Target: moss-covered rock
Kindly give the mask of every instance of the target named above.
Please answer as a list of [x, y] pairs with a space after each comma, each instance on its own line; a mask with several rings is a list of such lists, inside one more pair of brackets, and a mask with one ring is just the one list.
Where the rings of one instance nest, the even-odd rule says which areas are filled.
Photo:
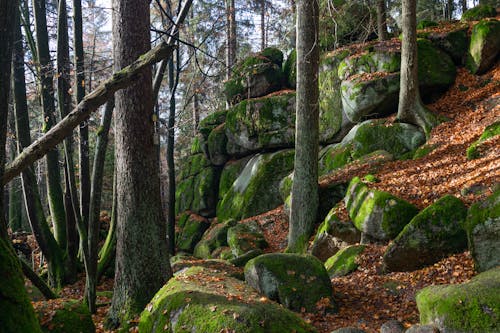
[[153, 298], [141, 315], [139, 325], [139, 332], [163, 332], [167, 333], [182, 332], [192, 332], [207, 333], [229, 331], [243, 333], [268, 333], [295, 332], [299, 333], [316, 332], [316, 330], [292, 312], [281, 307], [272, 301], [265, 299], [250, 287], [238, 280], [228, 276], [223, 271], [200, 267], [193, 267], [171, 279]]
[[474, 74], [482, 74], [492, 67], [495, 63], [500, 50], [500, 21], [494, 19], [492, 20], [483, 20], [481, 21], [473, 27], [470, 39], [469, 52], [466, 63], [467, 68]]
[[418, 209], [411, 204], [386, 192], [370, 189], [363, 183], [359, 177], [355, 177], [351, 181], [344, 200], [350, 217], [357, 229], [372, 238], [379, 240], [387, 240], [392, 239], [398, 235], [404, 227], [418, 213]]
[[296, 87], [296, 51], [295, 49], [290, 52], [283, 66], [284, 76], [286, 80], [286, 86], [290, 88], [295, 89]]
[[439, 328], [440, 332], [471, 333], [492, 333], [500, 331], [500, 300], [498, 296], [500, 293], [500, 268], [495, 268], [478, 275], [473, 278], [469, 282], [457, 285], [442, 285], [430, 286], [420, 291], [416, 296], [417, 307], [420, 313], [420, 322], [423, 324], [433, 324]]
[[208, 139], [211, 132], [217, 127], [224, 123], [226, 118], [227, 110], [220, 110], [210, 114], [199, 122], [198, 126], [199, 138], [199, 147], [205, 155], [209, 158], [208, 143]]
[[176, 176], [178, 182], [186, 179], [191, 177], [199, 175], [203, 170], [203, 169], [207, 168], [211, 166], [209, 159], [202, 153], [191, 155], [181, 161], [182, 166]]
[[498, 121], [486, 127], [480, 138], [470, 145], [467, 149], [466, 154], [468, 159], [470, 160], [478, 158], [481, 156], [483, 143], [487, 140], [496, 136], [500, 134], [500, 121]]
[[493, 7], [489, 5], [478, 5], [464, 12], [462, 16], [462, 21], [477, 21], [490, 17], [495, 17], [496, 15], [496, 9]]
[[259, 53], [254, 54], [246, 58], [235, 66], [231, 78], [224, 83], [224, 89], [227, 100], [230, 104], [236, 104], [241, 101], [250, 98], [260, 97], [281, 89], [283, 85], [283, 77], [282, 66], [283, 56], [280, 50], [272, 48], [268, 48]]
[[310, 247], [310, 253], [323, 262], [337, 253], [341, 249], [360, 241], [361, 234], [354, 226], [351, 221], [342, 221], [336, 214], [337, 207], [332, 208], [318, 228], [314, 239]]
[[284, 150], [273, 153], [261, 154], [253, 156], [248, 162], [243, 170], [217, 205], [217, 216], [222, 221], [227, 220], [232, 218], [238, 220], [268, 211], [283, 203], [279, 195], [279, 184], [282, 178], [290, 173], [293, 168], [294, 154], [294, 150]]
[[482, 202], [477, 203], [471, 206], [468, 212], [466, 224], [467, 235], [469, 246], [476, 270], [481, 272], [500, 265], [500, 248], [499, 244], [500, 234], [500, 190], [496, 190], [492, 195]]
[[424, 144], [417, 149], [413, 155], [413, 159], [417, 159], [422, 158], [426, 156], [436, 149], [439, 146], [436, 144]]
[[265, 149], [285, 148], [294, 146], [295, 134], [295, 92], [281, 94], [274, 96], [258, 98], [243, 101], [231, 108], [228, 112], [226, 120], [226, 132], [230, 145], [228, 145], [228, 152], [233, 155], [258, 151]]
[[330, 311], [334, 309], [331, 283], [327, 273], [321, 262], [313, 256], [307, 255], [272, 253], [259, 256], [251, 260], [246, 264], [244, 272], [246, 282], [257, 290], [271, 299], [277, 301], [286, 307], [295, 311], [299, 311], [303, 308], [308, 312], [318, 312], [317, 303], [323, 299], [329, 300], [331, 305]]
[[37, 302], [33, 304], [36, 312], [40, 320], [40, 324], [43, 332], [66, 333], [70, 332], [81, 333], [90, 333], [95, 332], [95, 327], [90, 313], [85, 305], [75, 300], [53, 300]]
[[342, 102], [343, 111], [351, 122], [357, 123], [363, 120], [385, 116], [396, 112], [399, 93], [399, 84], [400, 80], [399, 73], [389, 73], [377, 72], [376, 75], [372, 74], [364, 74], [353, 76], [341, 82]]
[[220, 272], [224, 272], [227, 276], [235, 278], [240, 280], [244, 280], [243, 268], [237, 267], [229, 262], [225, 260], [217, 259], [205, 259], [201, 260], [196, 258], [183, 256], [183, 257], [175, 261], [172, 265], [172, 269], [175, 275], [181, 274], [187, 270], [192, 267], [201, 267], [209, 269], [216, 270]]
[[377, 50], [377, 51], [358, 53], [352, 56], [344, 58], [338, 67], [338, 75], [341, 80], [346, 80], [352, 76], [356, 76], [360, 74], [375, 73], [379, 72], [382, 73], [392, 73], [399, 72], [401, 59], [400, 53], [394, 50]]
[[260, 249], [253, 249], [239, 256], [236, 256], [230, 259], [229, 258], [229, 262], [238, 267], [244, 267], [248, 261], [249, 261], [254, 258], [263, 254], [263, 251]]
[[229, 221], [212, 224], [208, 230], [206, 230], [201, 239], [196, 245], [193, 252], [194, 256], [200, 258], [205, 259], [215, 257], [211, 254], [218, 248], [223, 247], [228, 245], [227, 240], [227, 232], [230, 227], [235, 226], [237, 222], [234, 220], [227, 220]]
[[201, 239], [204, 233], [210, 226], [209, 221], [204, 217], [194, 214], [185, 213], [181, 215], [182, 223], [182, 227], [179, 228], [179, 232], [176, 238], [176, 245], [178, 250], [187, 252], [192, 253], [196, 245]]
[[358, 266], [357, 262], [357, 258], [362, 254], [365, 248], [365, 245], [351, 245], [340, 250], [333, 256], [328, 259], [324, 264], [330, 278], [338, 277], [347, 275], [352, 272], [356, 270]]
[[426, 28], [438, 26], [438, 23], [434, 21], [426, 20], [422, 20], [417, 23], [417, 30], [425, 29]]
[[467, 209], [460, 199], [450, 195], [446, 195], [438, 200], [434, 203], [423, 210], [412, 219], [385, 251], [383, 258], [384, 266], [387, 271], [409, 271], [418, 269], [434, 263], [451, 254], [463, 251], [467, 246], [467, 237], [463, 225], [467, 213]]
[[225, 123], [218, 126], [212, 130], [208, 137], [207, 143], [208, 153], [210, 160], [213, 165], [219, 166], [224, 165], [229, 158], [227, 151], [227, 138], [226, 134]]
[[466, 54], [469, 46], [469, 40], [467, 35], [468, 27], [467, 25], [459, 25], [454, 29], [446, 31], [432, 31], [424, 37], [430, 40], [434, 46], [444, 51], [449, 55], [450, 55], [455, 65], [459, 66], [463, 64], [465, 59]]
[[221, 175], [219, 183], [219, 202], [231, 188], [234, 182], [238, 177], [252, 156], [248, 156], [238, 160], [233, 160], [229, 161], [225, 164], [223, 169]]
[[263, 236], [262, 231], [260, 227], [256, 221], [252, 221], [245, 223], [239, 223], [232, 227], [227, 230], [227, 242], [231, 249], [233, 254], [237, 257], [243, 255], [248, 252], [253, 250], [262, 249], [268, 246], [267, 242]]

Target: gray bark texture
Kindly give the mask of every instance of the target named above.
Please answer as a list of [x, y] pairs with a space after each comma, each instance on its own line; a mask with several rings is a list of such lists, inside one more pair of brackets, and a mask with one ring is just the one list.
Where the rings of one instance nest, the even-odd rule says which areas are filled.
[[319, 10], [318, 0], [298, 0], [297, 5], [297, 77], [296, 112], [296, 130], [294, 176], [294, 180], [292, 188], [292, 194], [287, 252], [302, 253], [307, 250], [307, 244], [316, 219], [318, 204], [318, 156], [319, 134], [319, 110], [318, 99], [319, 95], [318, 80], [319, 56], [318, 34]]
[[[109, 326], [125, 325], [128, 320], [140, 313], [156, 292], [172, 275], [166, 241], [166, 228], [161, 216], [160, 188], [158, 155], [153, 140], [154, 131], [152, 75], [150, 67], [140, 71], [138, 80], [131, 86], [115, 94], [115, 130], [118, 201], [116, 258], [114, 292], [108, 322]], [[123, 68], [150, 49], [149, 16], [149, 1], [113, 0], [113, 41], [115, 69]]]
[[227, 25], [226, 29], [227, 39], [226, 62], [227, 70], [227, 79], [231, 78], [232, 74], [232, 67], [236, 64], [237, 44], [237, 40], [236, 33], [237, 35], [235, 8], [235, 0], [226, 0], [226, 15]]
[[387, 40], [388, 38], [387, 28], [386, 17], [386, 5], [385, 0], [377, 0], [377, 26], [378, 38], [380, 41]]

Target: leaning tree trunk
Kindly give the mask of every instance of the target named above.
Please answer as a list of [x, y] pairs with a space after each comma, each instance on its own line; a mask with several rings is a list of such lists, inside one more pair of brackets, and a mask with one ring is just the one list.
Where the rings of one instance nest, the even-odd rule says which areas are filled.
[[378, 38], [380, 41], [387, 40], [388, 38], [387, 30], [386, 13], [386, 4], [385, 0], [377, 0], [377, 26]]
[[319, 9], [317, 1], [299, 0], [297, 4], [297, 86], [296, 109], [296, 128], [294, 176], [292, 191], [289, 234], [287, 252], [304, 253], [307, 249], [308, 240], [316, 220], [318, 205], [318, 156], [319, 134], [319, 110], [318, 99], [319, 95], [318, 80], [319, 55], [318, 36]]
[[[33, 4], [36, 30], [37, 57], [39, 61], [39, 72], [40, 90], [42, 95], [43, 121], [43, 129], [46, 133], [56, 122], [56, 117], [54, 100], [53, 79], [53, 70], [49, 50], [49, 44], [47, 28], [45, 0], [33, 0]], [[55, 236], [61, 248], [66, 248], [65, 214], [63, 194], [61, 186], [61, 180], [57, 148], [55, 148], [47, 153], [46, 159], [47, 165], [47, 175], [48, 197], [50, 210], [53, 223]]]
[[116, 231], [117, 209], [117, 200], [116, 177], [116, 170], [113, 177], [113, 199], [110, 225], [106, 239], [99, 253], [99, 258], [97, 270], [97, 280], [98, 282], [104, 273], [109, 267], [115, 257], [116, 251]]
[[[166, 229], [161, 217], [159, 170], [157, 150], [154, 144], [153, 97], [151, 68], [142, 69], [138, 79], [133, 85], [116, 93], [115, 98], [116, 109], [115, 126], [118, 206], [116, 262], [114, 289], [112, 303], [108, 316], [108, 325], [115, 326], [125, 323], [140, 312], [160, 287], [172, 276], [166, 240]], [[131, 63], [150, 48], [149, 18], [149, 2], [130, 0], [113, 0], [113, 41], [115, 69], [119, 69]]]
[[[1, 330], [7, 332], [41, 332], [38, 322], [24, 287], [24, 282], [19, 262], [8, 238], [6, 222], [4, 218], [3, 195], [0, 195], [0, 202], [0, 314]], [[5, 150], [7, 123], [7, 115], [10, 87], [11, 65], [14, 34], [17, 1], [7, 0], [0, 0], [0, 42], [0, 179], [3, 175], [5, 160]], [[4, 186], [0, 183], [0, 193], [4, 193]]]
[[421, 127], [427, 136], [429, 136], [431, 129], [439, 123], [438, 117], [430, 112], [424, 105], [421, 99], [419, 91], [418, 78], [417, 38], [416, 33], [416, 0], [402, 0], [402, 21], [403, 35], [402, 40], [401, 63], [400, 89], [397, 119], [402, 122], [410, 123]]

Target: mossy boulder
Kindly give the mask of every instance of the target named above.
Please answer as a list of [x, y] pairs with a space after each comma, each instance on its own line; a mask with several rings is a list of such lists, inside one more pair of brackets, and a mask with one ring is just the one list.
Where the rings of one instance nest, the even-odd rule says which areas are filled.
[[466, 63], [467, 68], [474, 74], [482, 74], [492, 67], [497, 60], [500, 49], [500, 21], [494, 19], [492, 20], [483, 20], [481, 21], [473, 27], [470, 39], [469, 52]]
[[208, 139], [211, 132], [217, 127], [224, 123], [226, 118], [227, 110], [220, 110], [210, 114], [199, 122], [198, 126], [199, 138], [199, 144], [198, 142], [199, 147], [205, 154], [209, 159], [208, 143]]
[[274, 253], [259, 256], [249, 261], [244, 268], [245, 280], [248, 284], [267, 297], [280, 303], [287, 308], [296, 311], [303, 309], [308, 312], [318, 312], [318, 302], [323, 301], [330, 305], [330, 310], [334, 310], [333, 296], [331, 283], [327, 273], [321, 262], [313, 256], [307, 255]]
[[498, 295], [500, 295], [500, 268], [494, 268], [478, 275], [472, 278], [469, 282], [456, 285], [442, 285], [430, 286], [421, 290], [416, 296], [417, 307], [420, 313], [420, 320], [421, 324], [432, 324], [438, 327], [441, 333], [453, 332], [456, 333], [492, 333], [500, 331], [500, 300]]
[[401, 232], [385, 251], [383, 258], [384, 266], [387, 271], [410, 271], [422, 268], [432, 264], [451, 254], [463, 251], [467, 246], [467, 237], [463, 226], [467, 213], [467, 209], [460, 199], [450, 195], [446, 195], [417, 214], [404, 228]]
[[478, 5], [464, 12], [462, 16], [462, 21], [477, 21], [490, 17], [495, 17], [496, 15], [496, 10], [493, 6], [487, 5]]
[[263, 235], [262, 231], [260, 227], [256, 221], [251, 221], [246, 223], [239, 223], [234, 226], [230, 227], [227, 231], [227, 242], [233, 253], [236, 257], [243, 255], [248, 252], [254, 250], [267, 248], [268, 244]]
[[466, 222], [466, 227], [469, 246], [474, 263], [476, 271], [481, 272], [500, 265], [500, 248], [499, 244], [500, 234], [500, 190], [496, 190], [493, 194], [484, 201], [473, 204], [469, 209]]
[[196, 245], [193, 252], [194, 256], [199, 258], [206, 259], [216, 257], [211, 254], [217, 249], [228, 245], [227, 240], [227, 232], [230, 227], [235, 226], [237, 222], [234, 220], [227, 220], [229, 221], [216, 223], [212, 224], [208, 230], [206, 230], [201, 239]]
[[212, 164], [217, 166], [221, 166], [225, 164], [229, 158], [227, 151], [227, 140], [225, 122], [212, 130], [208, 137], [207, 144], [209, 158]]
[[275, 208], [283, 203], [279, 195], [279, 184], [283, 177], [289, 174], [293, 168], [294, 156], [294, 150], [284, 150], [272, 153], [259, 154], [252, 157], [248, 162], [238, 177], [232, 184], [230, 188], [217, 204], [217, 216], [222, 221], [227, 220], [232, 218], [238, 220], [257, 215]]
[[450, 55], [455, 65], [459, 66], [463, 64], [465, 59], [466, 54], [469, 46], [469, 40], [467, 34], [468, 26], [459, 25], [454, 29], [443, 31], [438, 30], [436, 31], [432, 31], [427, 34], [425, 38], [429, 39], [434, 46], [444, 51], [449, 55]]
[[481, 157], [482, 152], [483, 148], [483, 143], [489, 139], [494, 137], [500, 134], [500, 121], [498, 121], [486, 127], [478, 140], [477, 140], [468, 147], [466, 153], [468, 159], [470, 160], [475, 159]]
[[192, 267], [201, 267], [216, 270], [224, 273], [228, 276], [244, 281], [244, 276], [242, 268], [237, 267], [229, 262], [225, 260], [217, 259], [201, 259], [190, 257], [183, 256], [171, 264], [175, 276], [181, 274], [187, 270]]
[[69, 332], [82, 333], [90, 333], [95, 332], [96, 328], [93, 322], [92, 317], [86, 306], [81, 302], [74, 300], [64, 300], [59, 299], [55, 300], [44, 301], [32, 303], [40, 321], [42, 332], [65, 333]]
[[245, 167], [249, 160], [250, 160], [251, 156], [246, 157], [238, 160], [233, 160], [229, 161], [225, 164], [223, 169], [221, 173], [219, 184], [219, 193], [218, 191], [219, 198], [219, 202], [231, 188], [234, 182], [238, 177]]
[[199, 215], [190, 213], [183, 213], [180, 217], [178, 225], [179, 225], [179, 231], [176, 238], [176, 245], [178, 250], [190, 253], [192, 253], [196, 245], [201, 239], [204, 233], [210, 226], [208, 219]]
[[221, 168], [212, 166], [203, 154], [198, 154], [189, 157], [189, 162], [183, 164], [176, 188], [176, 215], [185, 211], [190, 211], [206, 217], [214, 217], [218, 196], [217, 192]]
[[260, 333], [277, 333], [286, 332], [309, 333], [316, 332], [316, 330], [291, 311], [285, 309], [276, 303], [264, 298], [253, 289], [241, 281], [227, 275], [224, 271], [200, 267], [192, 267], [173, 278], [163, 287], [157, 293], [141, 314], [139, 324], [139, 332], [163, 332], [167, 333], [180, 332], [195, 332], [206, 333], [219, 332]]
[[335, 254], [341, 249], [360, 241], [361, 234], [354, 226], [351, 221], [342, 221], [336, 213], [337, 206], [333, 207], [318, 228], [314, 239], [310, 247], [310, 253], [323, 262]]
[[356, 76], [360, 74], [374, 73], [378, 72], [383, 73], [392, 73], [399, 72], [400, 68], [401, 56], [399, 52], [394, 50], [388, 50], [384, 51], [379, 50], [375, 51], [358, 53], [352, 56], [344, 58], [338, 67], [338, 75], [341, 80], [345, 80], [353, 76]]
[[259, 53], [254, 54], [246, 58], [236, 65], [232, 73], [232, 77], [224, 83], [224, 91], [228, 102], [233, 105], [243, 100], [250, 98], [260, 97], [281, 89], [283, 85], [283, 77], [282, 66], [283, 56], [282, 52], [274, 48], [268, 48]]
[[374, 74], [362, 74], [351, 77], [341, 82], [342, 102], [343, 111], [352, 123], [357, 123], [363, 120], [385, 116], [396, 112], [399, 93], [399, 86], [400, 78], [399, 73], [388, 73], [378, 72]]
[[244, 151], [248, 153], [268, 149], [285, 148], [294, 146], [295, 134], [295, 92], [253, 99], [243, 101], [232, 107], [228, 112], [226, 120], [226, 135], [230, 143], [228, 152], [233, 155], [240, 154]]
[[434, 21], [426, 20], [420, 20], [417, 24], [416, 29], [417, 27], [417, 30], [425, 29], [430, 27], [434, 27], [438, 26], [438, 23]]
[[351, 245], [340, 250], [334, 255], [327, 260], [324, 265], [330, 277], [331, 278], [343, 276], [347, 275], [352, 272], [356, 270], [358, 266], [357, 262], [357, 258], [362, 254], [365, 248], [365, 245]]
[[361, 181], [360, 177], [356, 177], [351, 180], [344, 200], [350, 217], [358, 230], [372, 238], [378, 240], [389, 240], [395, 238], [404, 227], [418, 213], [418, 209], [413, 205], [404, 200], [386, 192], [371, 189]]
[[231, 263], [238, 267], [244, 267], [248, 261], [263, 254], [263, 251], [260, 249], [255, 249], [247, 252], [239, 256], [235, 256], [227, 260]]
[[290, 52], [283, 66], [284, 77], [285, 77], [287, 87], [294, 89], [296, 88], [296, 51], [295, 49]]

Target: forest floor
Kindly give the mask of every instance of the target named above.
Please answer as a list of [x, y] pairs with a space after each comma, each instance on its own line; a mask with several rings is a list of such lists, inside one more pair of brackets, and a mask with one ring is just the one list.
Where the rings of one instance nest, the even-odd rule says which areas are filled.
[[[455, 195], [469, 205], [488, 196], [500, 182], [500, 135], [485, 143], [486, 150], [482, 157], [474, 160], [466, 160], [466, 148], [481, 135], [485, 127], [500, 119], [500, 66], [497, 62], [496, 68], [481, 76], [470, 75], [465, 69], [459, 69], [456, 82], [449, 91], [434, 103], [427, 105], [431, 110], [451, 119], [432, 130], [428, 144], [436, 148], [431, 153], [420, 159], [388, 162], [374, 169], [370, 163], [353, 163], [348, 167], [321, 179], [321, 185], [339, 181], [347, 181], [357, 175], [374, 174], [379, 181], [372, 185], [412, 202], [420, 208], [424, 208], [445, 194]], [[314, 325], [321, 333], [348, 326], [358, 327], [370, 332], [379, 332], [380, 326], [388, 320], [396, 319], [408, 326], [419, 322], [419, 317], [415, 302], [415, 292], [424, 287], [433, 284], [464, 283], [474, 275], [472, 260], [468, 252], [453, 255], [429, 267], [411, 272], [383, 274], [381, 270], [381, 258], [386, 245], [369, 245], [360, 259], [358, 270], [347, 276], [332, 279], [334, 295], [340, 311], [334, 314], [301, 313], [303, 317]], [[266, 237], [270, 245], [269, 251], [282, 251], [286, 245], [288, 223], [282, 206], [274, 210], [250, 219], [257, 220], [264, 228]], [[110, 294], [103, 291], [112, 291], [112, 279], [105, 279], [99, 287], [98, 313], [93, 316], [98, 332], [106, 332], [103, 328], [103, 321], [110, 304]], [[84, 276], [80, 281], [63, 289], [60, 294], [66, 298], [81, 298], [84, 287]], [[340, 206], [339, 213], [344, 213]]]

